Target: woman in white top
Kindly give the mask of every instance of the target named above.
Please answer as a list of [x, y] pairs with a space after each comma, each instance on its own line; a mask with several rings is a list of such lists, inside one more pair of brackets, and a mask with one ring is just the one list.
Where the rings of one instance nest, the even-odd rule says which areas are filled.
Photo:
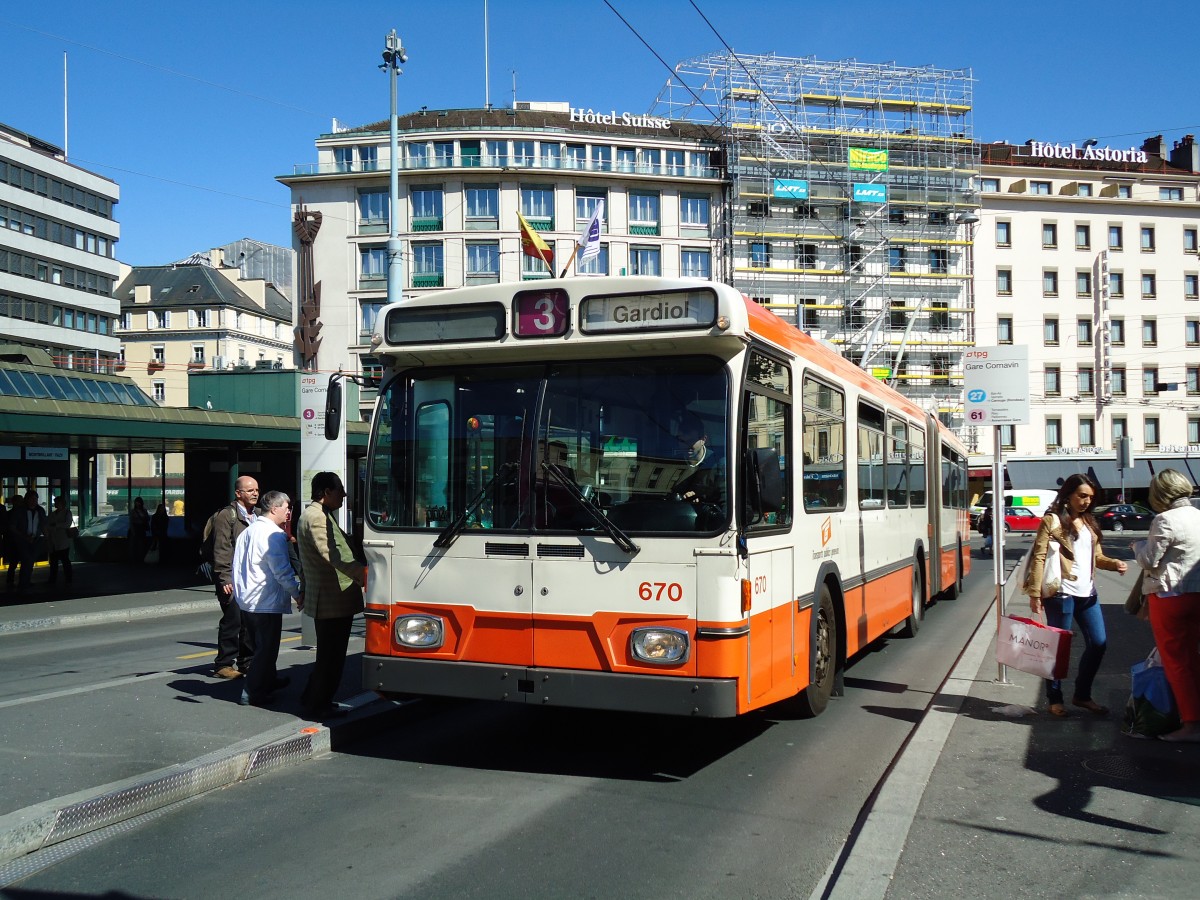
[[1152, 520], [1147, 540], [1130, 544], [1145, 572], [1143, 587], [1149, 607], [1150, 620], [1165, 674], [1173, 692], [1182, 723], [1181, 728], [1160, 738], [1167, 741], [1200, 742], [1200, 654], [1196, 651], [1200, 641], [1200, 511], [1191, 505], [1193, 485], [1190, 479], [1174, 469], [1166, 469], [1156, 475], [1150, 484], [1149, 503], [1158, 515]]
[[[1066, 479], [1037, 532], [1031, 554], [1028, 579], [1024, 587], [1034, 614], [1044, 611], [1047, 625], [1070, 631], [1072, 619], [1079, 624], [1085, 644], [1076, 679], [1072, 704], [1101, 717], [1110, 711], [1091, 697], [1092, 686], [1106, 649], [1106, 631], [1095, 588], [1094, 573], [1099, 569], [1126, 573], [1125, 562], [1104, 556], [1100, 545], [1101, 531], [1090, 511], [1095, 495], [1095, 486], [1085, 474], [1075, 474]], [[1061, 582], [1059, 592], [1048, 598], [1041, 598], [1042, 576], [1050, 540], [1060, 544]], [[1046, 681], [1049, 712], [1058, 717], [1066, 717], [1061, 680]]]

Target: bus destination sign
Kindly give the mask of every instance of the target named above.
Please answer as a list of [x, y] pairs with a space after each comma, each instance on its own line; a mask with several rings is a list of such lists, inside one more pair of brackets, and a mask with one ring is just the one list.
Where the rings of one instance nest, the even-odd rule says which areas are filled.
[[716, 295], [709, 289], [645, 294], [627, 294], [586, 297], [581, 304], [581, 328], [584, 333], [601, 333], [711, 328], [716, 322]]

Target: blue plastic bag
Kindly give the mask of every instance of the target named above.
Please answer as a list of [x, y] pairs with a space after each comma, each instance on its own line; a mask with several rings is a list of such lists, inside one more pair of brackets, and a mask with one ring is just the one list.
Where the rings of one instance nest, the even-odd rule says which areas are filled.
[[1180, 724], [1172, 693], [1156, 649], [1144, 660], [1131, 667], [1132, 690], [1126, 706], [1122, 730], [1125, 734], [1134, 737], [1155, 737], [1176, 730]]

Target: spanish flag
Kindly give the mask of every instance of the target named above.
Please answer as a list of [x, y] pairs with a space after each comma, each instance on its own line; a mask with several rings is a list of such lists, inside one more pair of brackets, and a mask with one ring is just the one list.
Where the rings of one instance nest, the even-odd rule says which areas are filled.
[[549, 270], [553, 273], [553, 252], [547, 244], [518, 211], [518, 216], [521, 235], [521, 244], [522, 252], [526, 255], [543, 260]]

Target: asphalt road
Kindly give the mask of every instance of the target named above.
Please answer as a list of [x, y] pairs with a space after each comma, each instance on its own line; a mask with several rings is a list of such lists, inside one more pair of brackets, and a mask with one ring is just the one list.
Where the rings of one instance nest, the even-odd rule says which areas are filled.
[[[977, 562], [961, 598], [931, 607], [916, 639], [885, 639], [854, 661], [846, 676], [846, 692], [818, 720], [799, 720], [785, 704], [733, 721], [716, 722], [475, 703], [426, 703], [423, 714], [341, 752], [194, 799], [77, 854], [1, 893], [12, 898], [77, 894], [133, 897], [322, 896], [340, 892], [359, 897], [808, 897], [835, 858], [862, 809], [981, 619], [991, 599], [990, 566]], [[128, 633], [97, 640], [92, 664], [84, 658], [58, 673], [47, 660], [69, 648], [86, 656], [87, 636], [47, 637], [38, 659], [42, 686], [126, 670], [135, 662], [158, 666], [190, 642], [211, 642], [210, 623], [195, 623], [194, 631], [154, 622], [119, 626]], [[0, 689], [13, 690], [16, 669], [0, 668]], [[189, 707], [179, 704], [179, 727], [186, 728]], [[104, 657], [121, 659], [104, 670]]]

